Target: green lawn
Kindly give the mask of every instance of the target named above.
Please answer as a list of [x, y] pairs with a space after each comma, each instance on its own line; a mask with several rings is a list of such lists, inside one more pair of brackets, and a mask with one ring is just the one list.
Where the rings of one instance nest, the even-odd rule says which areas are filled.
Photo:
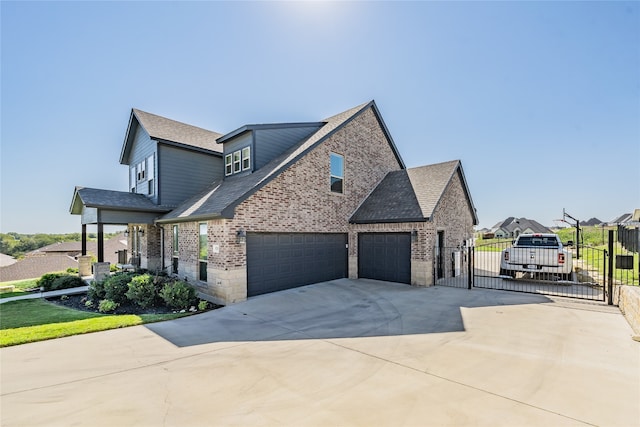
[[4, 347], [32, 342], [112, 329], [178, 318], [190, 314], [184, 313], [157, 315], [106, 315], [75, 310], [59, 306], [40, 299], [31, 299], [4, 303], [0, 305], [0, 347]]
[[10, 292], [0, 293], [0, 299], [15, 296], [25, 295], [27, 289], [35, 288], [38, 287], [37, 282], [39, 278], [34, 279], [30, 279], [15, 281], [0, 282], [0, 286], [14, 286], [14, 291]]

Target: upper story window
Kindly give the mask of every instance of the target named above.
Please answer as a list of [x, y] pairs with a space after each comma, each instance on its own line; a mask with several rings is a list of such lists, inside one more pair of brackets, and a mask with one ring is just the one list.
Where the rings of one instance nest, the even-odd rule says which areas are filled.
[[330, 175], [331, 191], [337, 193], [343, 193], [344, 171], [344, 156], [334, 153], [330, 153]]
[[225, 156], [225, 175], [227, 176], [244, 171], [251, 169], [251, 151], [250, 147], [246, 147], [242, 149], [234, 151], [233, 153], [230, 153]]
[[242, 169], [243, 171], [249, 169], [251, 164], [250, 159], [250, 147], [246, 147], [242, 149]]
[[[151, 195], [153, 195], [155, 190], [154, 180], [155, 176], [155, 160], [153, 154], [136, 164], [131, 166], [130, 171], [130, 184], [131, 192], [136, 192]], [[147, 185], [142, 185], [146, 180]]]

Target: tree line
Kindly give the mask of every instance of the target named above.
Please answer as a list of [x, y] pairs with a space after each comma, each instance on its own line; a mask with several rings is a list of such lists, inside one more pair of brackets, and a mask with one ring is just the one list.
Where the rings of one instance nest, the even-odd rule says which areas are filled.
[[[81, 233], [55, 234], [46, 234], [42, 233], [34, 234], [23, 234], [12, 232], [7, 233], [0, 233], [0, 253], [12, 256], [16, 258], [22, 257], [27, 253], [48, 245], [60, 242], [70, 242], [81, 241]], [[97, 240], [97, 233], [87, 233], [87, 240]], [[105, 240], [113, 236], [118, 233], [105, 233]]]

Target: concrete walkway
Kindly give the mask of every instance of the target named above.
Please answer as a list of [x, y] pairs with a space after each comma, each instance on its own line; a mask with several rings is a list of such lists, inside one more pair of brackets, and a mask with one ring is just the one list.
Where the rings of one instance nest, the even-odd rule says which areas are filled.
[[1, 425], [6, 426], [126, 426], [281, 425], [304, 426], [423, 426], [427, 425], [538, 426], [590, 425], [611, 426], [640, 426], [640, 344], [630, 339], [633, 332], [617, 308], [599, 304], [484, 289], [420, 288], [374, 281], [344, 279], [261, 296], [217, 310], [173, 321], [52, 340], [2, 349]]
[[29, 299], [44, 298], [60, 296], [65, 295], [70, 295], [82, 293], [87, 292], [89, 286], [81, 286], [83, 287], [70, 288], [61, 290], [41, 292], [26, 293], [25, 295], [22, 295], [4, 298], [0, 298], [0, 304], [13, 301]]

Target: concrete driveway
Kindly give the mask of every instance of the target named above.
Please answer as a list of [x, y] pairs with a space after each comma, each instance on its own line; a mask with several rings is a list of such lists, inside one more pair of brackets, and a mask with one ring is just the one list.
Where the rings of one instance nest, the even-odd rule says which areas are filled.
[[631, 340], [632, 330], [616, 307], [501, 291], [446, 288], [418, 288], [383, 282], [343, 279], [253, 298], [246, 302], [181, 320], [84, 335], [2, 349], [1, 425], [6, 426], [96, 426], [317, 425], [321, 426], [524, 425], [640, 425], [640, 343]]

